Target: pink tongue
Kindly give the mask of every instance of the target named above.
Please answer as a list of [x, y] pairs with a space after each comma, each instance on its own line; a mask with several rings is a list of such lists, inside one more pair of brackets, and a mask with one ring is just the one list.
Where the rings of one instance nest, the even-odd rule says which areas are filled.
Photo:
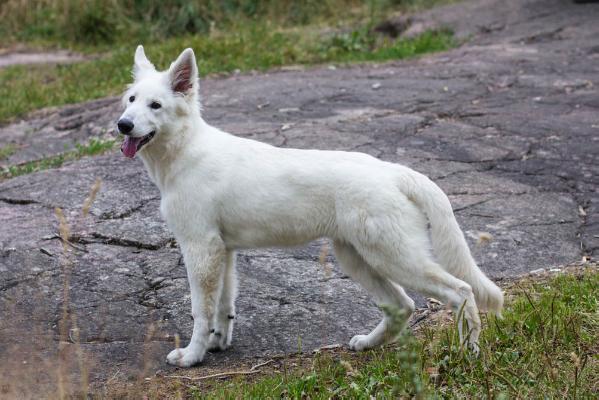
[[135, 138], [128, 136], [126, 136], [124, 141], [121, 147], [121, 150], [125, 156], [129, 158], [133, 158], [135, 156], [137, 149], [137, 147], [142, 138]]

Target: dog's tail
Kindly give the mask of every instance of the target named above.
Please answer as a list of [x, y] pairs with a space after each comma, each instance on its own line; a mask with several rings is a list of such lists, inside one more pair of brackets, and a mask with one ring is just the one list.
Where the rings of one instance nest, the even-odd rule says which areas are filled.
[[443, 191], [427, 177], [413, 170], [407, 169], [407, 179], [402, 186], [402, 192], [426, 214], [430, 222], [432, 243], [434, 253], [443, 268], [456, 277], [468, 283], [472, 288], [478, 307], [481, 311], [488, 311], [500, 317], [503, 304], [503, 293], [478, 267], [471, 254], [464, 236], [456, 220], [449, 200]]

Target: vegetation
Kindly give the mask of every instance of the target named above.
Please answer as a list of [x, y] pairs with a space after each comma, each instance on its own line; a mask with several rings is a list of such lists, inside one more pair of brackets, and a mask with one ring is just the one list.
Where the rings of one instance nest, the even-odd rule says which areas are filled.
[[350, 8], [360, 4], [358, 0], [312, 1], [297, 2], [289, 0], [212, 0], [196, 1], [178, 0], [167, 2], [155, 0], [124, 0], [118, 1], [84, 0], [52, 0], [40, 1], [38, 6], [32, 9], [21, 0], [8, 0], [2, 5], [0, 16], [4, 20], [1, 33], [5, 36], [27, 41], [39, 39], [74, 43], [97, 44], [105, 44], [148, 40], [152, 41], [189, 34], [208, 34], [212, 29], [229, 26], [238, 19], [250, 20], [255, 18], [273, 19], [283, 24], [303, 24], [334, 15], [335, 11], [343, 11], [346, 17]]
[[[267, 26], [254, 25], [241, 31], [217, 36], [196, 36], [185, 39], [173, 39], [160, 44], [148, 46], [146, 50], [149, 58], [163, 69], [186, 47], [195, 48], [201, 74], [239, 70], [260, 70], [288, 64], [312, 64], [316, 63], [398, 59], [450, 48], [454, 43], [449, 32], [428, 32], [414, 39], [393, 41], [388, 39], [378, 42], [363, 30], [322, 39], [310, 40], [296, 33], [284, 33], [273, 31]], [[131, 79], [131, 72], [133, 47], [125, 47], [99, 59], [75, 64], [50, 66], [16, 66], [0, 70], [0, 121], [41, 107], [73, 103], [119, 93]]]
[[9, 144], [4, 146], [0, 146], [0, 161], [4, 160], [10, 157], [16, 151], [16, 147], [13, 144]]
[[[194, 381], [194, 378], [161, 381], [157, 387], [143, 389], [138, 386], [133, 389], [138, 395], [141, 390], [151, 399], [185, 395], [200, 399], [310, 398], [315, 399], [344, 398], [413, 398], [420, 399], [437, 398], [468, 399], [472, 398], [519, 399], [595, 398], [599, 388], [599, 299], [599, 273], [596, 266], [586, 270], [537, 281], [521, 281], [508, 290], [508, 300], [503, 320], [487, 318], [481, 340], [481, 353], [478, 358], [464, 351], [457, 338], [456, 327], [449, 324], [427, 324], [417, 336], [405, 332], [397, 345], [358, 354], [342, 352], [324, 353], [312, 357], [281, 360], [276, 368], [258, 378], [253, 375], [240, 376], [226, 381]], [[300, 364], [294, 369], [291, 364]]]
[[94, 45], [103, 45], [121, 43], [154, 42], [169, 38], [200, 34], [205, 35], [215, 30], [228, 30], [232, 26], [260, 21], [273, 23], [280, 27], [290, 27], [336, 21], [361, 20], [365, 17], [372, 20], [390, 9], [399, 7], [403, 9], [429, 7], [444, 0], [300, 0], [175, 0], [166, 2], [158, 0], [42, 0], [36, 1], [34, 6], [29, 2], [18, 0], [2, 0], [0, 4], [0, 35], [8, 41], [52, 43]]
[[69, 47], [89, 54], [90, 60], [68, 65], [16, 66], [0, 69], [0, 122], [42, 107], [68, 104], [120, 93], [131, 78], [132, 55], [136, 44], [144, 43], [148, 54], [158, 67], [164, 68], [186, 47], [195, 48], [201, 75], [222, 72], [261, 70], [283, 65], [362, 61], [379, 61], [411, 57], [428, 52], [445, 50], [455, 45], [450, 32], [428, 32], [414, 39], [394, 39], [375, 34], [371, 28], [384, 14], [396, 9], [398, 4], [427, 3], [440, 1], [359, 0], [291, 1], [260, 0], [196, 1], [160, 2], [156, 0], [124, 0], [111, 2], [96, 0], [44, 0], [36, 3], [36, 8], [20, 0], [0, 0], [0, 33], [10, 41], [23, 41], [45, 47]]
[[196, 398], [313, 398], [405, 398], [481, 398], [593, 398], [599, 388], [599, 312], [599, 272], [588, 271], [584, 274], [559, 276], [551, 281], [517, 285], [513, 291], [515, 296], [509, 304], [502, 320], [490, 318], [481, 338], [481, 355], [477, 358], [464, 351], [457, 338], [456, 327], [430, 327], [424, 330], [421, 341], [406, 333], [397, 347], [392, 350], [374, 350], [355, 360], [322, 355], [315, 358], [310, 369], [291, 376], [278, 374], [248, 384], [242, 378], [222, 385], [211, 393], [196, 392]]
[[93, 138], [86, 144], [76, 144], [75, 150], [69, 151], [55, 156], [8, 167], [4, 171], [0, 171], [0, 181], [4, 179], [10, 178], [35, 172], [52, 168], [58, 168], [65, 162], [79, 159], [86, 156], [90, 156], [102, 154], [114, 148], [115, 140], [104, 140]]

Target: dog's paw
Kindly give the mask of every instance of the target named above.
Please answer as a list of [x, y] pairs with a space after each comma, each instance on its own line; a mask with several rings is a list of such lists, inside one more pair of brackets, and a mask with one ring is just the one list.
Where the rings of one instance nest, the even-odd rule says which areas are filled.
[[179, 348], [172, 351], [168, 354], [167, 359], [167, 363], [172, 365], [186, 368], [194, 365], [201, 362], [204, 356], [204, 352], [198, 350], [189, 346], [185, 348]]
[[349, 344], [349, 348], [354, 351], [362, 351], [367, 349], [371, 347], [367, 335], [356, 335], [350, 340]]
[[468, 347], [472, 354], [476, 357], [478, 357], [480, 353], [480, 348], [478, 342], [469, 342]]
[[222, 351], [227, 349], [230, 345], [230, 341], [228, 335], [222, 333], [217, 331], [211, 333], [208, 342], [208, 351]]

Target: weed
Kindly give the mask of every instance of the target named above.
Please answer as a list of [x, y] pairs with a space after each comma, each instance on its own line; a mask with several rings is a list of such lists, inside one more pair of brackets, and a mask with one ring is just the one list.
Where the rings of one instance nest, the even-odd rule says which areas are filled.
[[[89, 367], [86, 355], [81, 346], [76, 314], [71, 310], [70, 285], [73, 268], [75, 264], [72, 258], [70, 244], [72, 228], [62, 208], [56, 207], [55, 214], [58, 221], [58, 231], [62, 246], [62, 255], [61, 259], [63, 283], [62, 294], [62, 313], [59, 323], [58, 365], [56, 370], [57, 378], [58, 399], [64, 399], [69, 398], [73, 392], [69, 371], [69, 346], [74, 345], [79, 370], [80, 392], [81, 397], [87, 397], [89, 389]], [[77, 222], [86, 217], [101, 187], [101, 180], [97, 178], [82, 206], [82, 211]]]

